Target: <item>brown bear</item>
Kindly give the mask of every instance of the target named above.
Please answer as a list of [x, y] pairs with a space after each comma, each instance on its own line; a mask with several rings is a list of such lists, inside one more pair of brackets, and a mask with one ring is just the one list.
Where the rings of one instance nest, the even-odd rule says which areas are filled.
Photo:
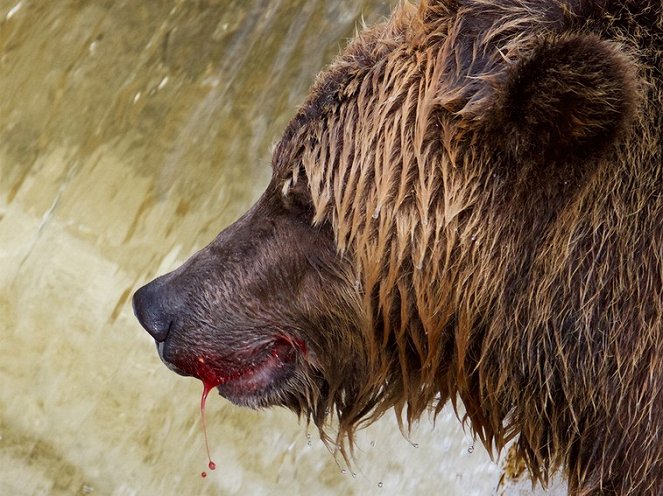
[[[498, 451], [512, 438], [533, 479], [545, 485], [553, 471], [562, 468], [574, 495], [603, 494], [663, 495], [663, 169], [661, 156], [663, 89], [663, 16], [660, 0], [424, 0], [421, 5], [401, 4], [389, 20], [358, 35], [313, 85], [312, 93], [286, 129], [273, 154], [273, 180], [253, 208], [176, 271], [155, 280], [134, 294], [135, 315], [155, 339], [161, 359], [175, 372], [198, 377], [234, 403], [251, 407], [284, 405], [314, 421], [324, 439], [350, 452], [354, 431], [393, 407], [406, 426], [430, 409], [437, 413], [447, 401], [463, 407], [472, 429], [489, 450]], [[339, 436], [330, 437], [325, 427], [334, 420]]]

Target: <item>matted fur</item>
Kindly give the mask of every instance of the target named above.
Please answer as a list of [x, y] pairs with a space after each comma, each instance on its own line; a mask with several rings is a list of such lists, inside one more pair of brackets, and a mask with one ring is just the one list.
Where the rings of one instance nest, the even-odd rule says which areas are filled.
[[436, 414], [449, 399], [492, 453], [513, 439], [534, 480], [546, 484], [553, 471], [563, 469], [572, 495], [621, 494], [659, 496], [663, 493], [663, 170], [661, 153], [663, 92], [663, 16], [660, 1], [558, 0], [427, 0], [417, 7], [404, 2], [387, 22], [363, 31], [320, 78], [274, 151], [272, 180], [255, 206], [180, 267], [139, 289], [132, 300], [137, 317], [156, 342], [160, 357], [172, 371], [197, 377], [237, 404], [255, 408], [281, 404], [307, 417], [320, 427], [322, 438], [349, 458], [355, 431], [394, 406], [403, 430], [429, 410]]
[[[339, 420], [338, 444], [351, 437], [358, 425], [374, 420], [392, 407], [411, 424], [431, 407], [436, 414], [447, 400], [461, 399], [473, 430], [491, 452], [514, 438], [533, 478], [545, 484], [552, 472], [564, 466], [572, 494], [660, 494], [663, 490], [663, 333], [661, 324], [663, 301], [663, 168], [661, 164], [661, 76], [662, 16], [657, 2], [431, 1], [418, 7], [403, 3], [388, 22], [362, 32], [318, 79], [311, 96], [287, 130], [274, 155], [275, 170], [288, 170], [282, 194], [299, 181], [307, 181], [314, 208], [314, 224], [331, 223], [339, 254], [350, 261], [355, 273], [341, 276], [359, 291], [365, 358], [353, 388], [330, 370], [323, 371], [330, 385], [323, 405], [310, 405], [315, 422], [323, 428], [325, 411], [335, 411]], [[568, 116], [556, 102], [525, 98], [538, 82], [511, 78], [518, 71], [545, 71], [537, 63], [588, 51], [583, 79], [569, 82], [588, 92], [586, 109], [581, 102]], [[553, 75], [542, 92], [560, 92]], [[603, 102], [604, 114], [596, 115], [591, 105]], [[560, 61], [561, 72], [575, 61]], [[598, 66], [607, 59], [609, 72]]]

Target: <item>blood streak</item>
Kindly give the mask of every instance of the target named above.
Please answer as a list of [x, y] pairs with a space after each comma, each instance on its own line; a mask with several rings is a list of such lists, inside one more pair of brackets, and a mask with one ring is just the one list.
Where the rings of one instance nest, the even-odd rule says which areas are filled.
[[[202, 381], [203, 385], [200, 408], [206, 451], [208, 459], [208, 467], [211, 471], [216, 469], [216, 463], [212, 461], [209, 446], [206, 422], [206, 415], [205, 408], [206, 400], [210, 391], [221, 384], [241, 375], [251, 369], [237, 371], [230, 375], [220, 374], [212, 369], [207, 363], [205, 357], [198, 357], [193, 367], [194, 375]], [[275, 343], [270, 355], [283, 362], [293, 360], [295, 351], [299, 351], [303, 356], [307, 352], [304, 340], [284, 338]], [[201, 472], [202, 478], [207, 477], [207, 472]]]
[[[216, 470], [216, 465], [214, 461], [212, 461], [210, 453], [206, 423], [206, 417], [205, 406], [208, 395], [211, 390], [218, 385], [214, 382], [208, 382], [203, 379], [203, 391], [201, 399], [201, 407], [200, 405], [201, 412], [202, 424], [205, 442], [206, 451], [208, 459], [208, 466], [210, 470]], [[202, 478], [207, 476], [207, 472], [202, 472], [201, 474]]]
[[[203, 431], [204, 435], [206, 451], [208, 459], [208, 467], [211, 471], [216, 469], [216, 463], [211, 458], [209, 446], [206, 422], [206, 413], [205, 408], [206, 402], [209, 392], [223, 382], [223, 380], [207, 366], [205, 359], [206, 358], [201, 357], [197, 358], [196, 375], [203, 383], [203, 389], [200, 406]], [[203, 478], [207, 476], [207, 472], [203, 471], [201, 475]]]

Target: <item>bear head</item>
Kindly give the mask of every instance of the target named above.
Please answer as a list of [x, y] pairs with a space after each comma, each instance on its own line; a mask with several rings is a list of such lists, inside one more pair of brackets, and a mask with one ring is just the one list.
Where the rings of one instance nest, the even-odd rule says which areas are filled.
[[[252, 209], [178, 269], [137, 290], [133, 300], [135, 314], [155, 340], [161, 360], [175, 372], [199, 378], [236, 404], [252, 407], [283, 405], [311, 419], [322, 429], [329, 417], [336, 417], [339, 441], [393, 406], [410, 421], [459, 394], [480, 434], [501, 444], [509, 435], [477, 405], [473, 395], [480, 387], [475, 372], [481, 359], [478, 339], [495, 303], [490, 285], [465, 292], [475, 272], [498, 285], [507, 280], [514, 294], [527, 257], [518, 251], [543, 234], [563, 206], [617, 149], [628, 131], [638, 95], [629, 48], [592, 31], [587, 20], [598, 7], [590, 2], [497, 1], [427, 1], [418, 7], [402, 4], [388, 21], [360, 33], [316, 80], [308, 99], [285, 130], [273, 153], [271, 183]], [[481, 254], [499, 245], [502, 259]], [[509, 405], [497, 406], [496, 418], [505, 418]]]

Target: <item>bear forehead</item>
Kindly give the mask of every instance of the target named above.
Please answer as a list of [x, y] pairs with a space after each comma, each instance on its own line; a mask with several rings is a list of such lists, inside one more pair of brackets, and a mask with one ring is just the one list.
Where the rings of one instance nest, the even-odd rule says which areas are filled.
[[[504, 0], [496, 2], [485, 0], [422, 0], [419, 6], [408, 3], [401, 4], [388, 20], [361, 31], [323, 72], [317, 76], [308, 97], [284, 131], [274, 150], [272, 164], [275, 176], [285, 180], [299, 168], [300, 155], [305, 145], [316, 145], [315, 141], [324, 129], [324, 119], [345, 103], [355, 99], [362, 84], [368, 78], [381, 84], [371, 86], [383, 90], [385, 75], [390, 63], [399, 66], [399, 77], [415, 80], [420, 76], [423, 53], [438, 50], [444, 67], [439, 75], [442, 83], [438, 101], [440, 110], [458, 114], [467, 104], [466, 111], [472, 106], [467, 103], [479, 101], [491, 91], [490, 85], [483, 83], [505, 71], [528, 43], [547, 34], [574, 31], [601, 30], [600, 24], [607, 20], [623, 17], [627, 21], [621, 2], [565, 0]], [[655, 2], [644, 0], [641, 4], [644, 16], [649, 9]], [[390, 98], [388, 89], [379, 98]]]
[[[461, 71], [468, 66], [473, 66], [473, 71], [479, 73], [487, 69], [488, 61], [478, 62], [482, 58], [491, 58], [493, 62], [503, 55], [499, 49], [500, 41], [506, 37], [515, 38], [518, 32], [538, 36], [537, 26], [552, 30], [559, 30], [574, 19], [588, 16], [590, 8], [599, 11], [601, 2], [514, 0], [500, 2], [445, 0], [441, 1], [423, 0], [418, 7], [408, 3], [400, 5], [388, 20], [361, 31], [345, 48], [328, 67], [317, 76], [308, 97], [285, 129], [274, 151], [272, 165], [276, 174], [287, 177], [295, 164], [302, 140], [312, 139], [314, 134], [306, 131], [312, 126], [319, 125], [327, 115], [344, 102], [352, 99], [361, 83], [366, 77], [379, 78], [385, 69], [384, 61], [397, 52], [402, 64], [404, 56], [409, 56], [411, 65], [416, 66], [419, 52], [442, 47], [449, 36], [453, 36], [453, 42], [445, 45], [446, 57], [453, 60], [457, 70]], [[473, 82], [468, 78], [465, 83], [470, 86]]]
[[309, 132], [310, 128], [320, 124], [328, 114], [344, 102], [352, 98], [353, 91], [365, 77], [374, 72], [380, 61], [389, 56], [397, 46], [401, 46], [415, 35], [417, 25], [414, 21], [416, 10], [412, 5], [404, 5], [389, 20], [364, 29], [344, 49], [325, 70], [318, 74], [305, 101], [300, 107], [292, 120], [288, 124], [275, 148], [271, 164], [276, 174], [287, 178], [296, 164], [303, 140], [314, 140], [314, 133]]

